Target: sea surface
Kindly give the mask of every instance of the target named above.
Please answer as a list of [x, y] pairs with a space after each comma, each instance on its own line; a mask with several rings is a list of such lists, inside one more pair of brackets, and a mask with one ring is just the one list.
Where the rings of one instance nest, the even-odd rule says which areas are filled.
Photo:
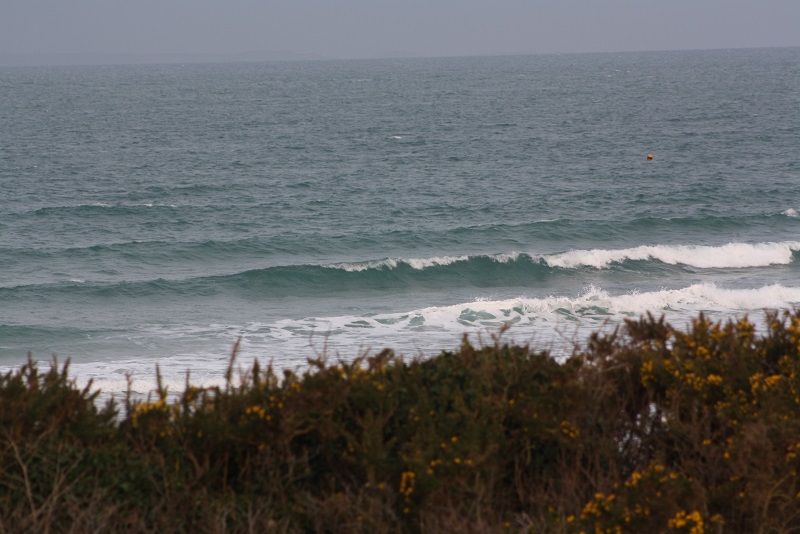
[[18, 368], [31, 352], [35, 360], [72, 359], [72, 374], [112, 395], [124, 391], [130, 374], [135, 393], [153, 389], [156, 363], [172, 391], [182, 389], [188, 371], [195, 385], [220, 384], [233, 344], [241, 337], [240, 363], [247, 367], [255, 358], [280, 368], [298, 368], [317, 355], [347, 359], [387, 347], [407, 356], [429, 356], [458, 347], [464, 334], [487, 343], [503, 324], [512, 325], [503, 338], [566, 354], [592, 332], [650, 312], [681, 327], [702, 311], [717, 320], [747, 316], [763, 323], [764, 311], [800, 305], [800, 48], [501, 57], [250, 63], [0, 68], [0, 371]]

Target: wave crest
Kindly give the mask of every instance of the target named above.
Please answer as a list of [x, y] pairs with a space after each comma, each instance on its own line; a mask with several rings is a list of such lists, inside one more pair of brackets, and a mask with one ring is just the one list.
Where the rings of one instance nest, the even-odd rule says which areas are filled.
[[687, 245], [663, 245], [641, 246], [628, 249], [610, 250], [599, 249], [571, 251], [542, 258], [550, 267], [573, 268], [582, 267], [607, 268], [612, 264], [626, 261], [646, 261], [655, 260], [672, 265], [685, 265], [697, 268], [734, 268], [763, 267], [771, 265], [783, 265], [791, 263], [794, 251], [800, 251], [800, 242], [790, 242], [749, 244], [745, 243], [731, 243], [719, 246]]

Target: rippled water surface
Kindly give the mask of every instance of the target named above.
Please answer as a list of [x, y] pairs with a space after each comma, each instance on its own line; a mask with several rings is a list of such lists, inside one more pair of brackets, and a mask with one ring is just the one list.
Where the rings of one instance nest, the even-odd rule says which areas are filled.
[[410, 355], [455, 348], [464, 332], [485, 337], [510, 322], [509, 337], [558, 347], [593, 330], [650, 311], [681, 325], [701, 310], [719, 319], [800, 304], [800, 48], [783, 49], [362, 61], [0, 69], [0, 367], [19, 366], [30, 350], [37, 359], [72, 357], [76, 373], [113, 392], [124, 388], [126, 372], [133, 372], [141, 388], [150, 387], [156, 361], [170, 384], [182, 385], [187, 368], [198, 383], [219, 381], [232, 344], [241, 336], [243, 362], [257, 358], [292, 368], [322, 350], [345, 357], [388, 346]]

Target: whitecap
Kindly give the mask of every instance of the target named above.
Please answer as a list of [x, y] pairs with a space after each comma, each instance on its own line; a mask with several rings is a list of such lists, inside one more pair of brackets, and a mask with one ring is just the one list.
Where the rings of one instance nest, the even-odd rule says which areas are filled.
[[699, 268], [732, 268], [761, 267], [771, 265], [783, 265], [791, 263], [794, 251], [800, 250], [800, 242], [793, 241], [775, 243], [771, 242], [751, 244], [745, 243], [731, 243], [719, 246], [689, 245], [662, 245], [642, 246], [626, 249], [610, 249], [577, 250], [542, 257], [550, 267], [574, 268], [581, 267], [607, 268], [613, 263], [617, 263], [627, 260], [643, 261], [650, 260], [657, 260], [667, 264], [675, 265], [679, 264]]

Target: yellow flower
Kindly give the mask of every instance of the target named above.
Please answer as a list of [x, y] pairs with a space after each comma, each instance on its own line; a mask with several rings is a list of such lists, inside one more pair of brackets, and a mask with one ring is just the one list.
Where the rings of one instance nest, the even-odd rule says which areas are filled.
[[668, 521], [668, 528], [678, 530], [682, 529], [686, 527], [690, 527], [689, 534], [703, 534], [704, 530], [704, 524], [701, 513], [696, 510], [690, 513], [683, 511], [678, 512], [675, 517], [674, 517]]
[[706, 378], [709, 384], [716, 385], [721, 385], [723, 381], [722, 377], [718, 375], [714, 374], [709, 374]]

